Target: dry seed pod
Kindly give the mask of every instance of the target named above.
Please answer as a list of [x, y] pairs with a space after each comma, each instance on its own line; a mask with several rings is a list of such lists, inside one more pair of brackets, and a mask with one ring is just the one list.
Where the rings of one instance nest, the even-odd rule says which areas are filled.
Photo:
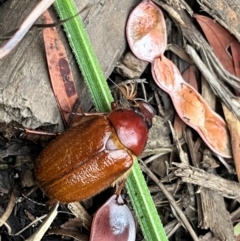
[[165, 22], [163, 15], [161, 11], [155, 4], [148, 0], [144, 0], [134, 9], [129, 18], [126, 29], [126, 34], [129, 45], [132, 51], [138, 58], [146, 61], [151, 62], [157, 57], [161, 56], [165, 50], [167, 42], [167, 38]]
[[179, 71], [175, 65], [169, 60], [163, 56], [162, 58], [155, 59], [155, 60], [152, 66], [152, 71], [154, 79], [158, 86], [167, 92], [170, 96], [173, 102], [175, 108], [180, 117], [186, 124], [190, 126], [197, 131], [202, 138], [209, 147], [216, 153], [222, 156], [227, 158], [231, 157], [230, 142], [227, 130], [226, 124], [222, 118], [210, 109], [208, 105], [199, 93], [192, 87], [184, 81]]

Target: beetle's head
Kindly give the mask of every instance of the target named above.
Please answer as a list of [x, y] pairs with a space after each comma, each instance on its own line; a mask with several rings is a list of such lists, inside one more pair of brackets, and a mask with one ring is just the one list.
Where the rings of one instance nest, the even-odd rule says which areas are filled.
[[146, 102], [144, 101], [138, 101], [140, 102], [136, 102], [136, 103], [132, 108], [135, 112], [141, 116], [145, 122], [149, 130], [152, 126], [152, 118], [154, 117], [155, 113], [155, 112], [152, 106]]

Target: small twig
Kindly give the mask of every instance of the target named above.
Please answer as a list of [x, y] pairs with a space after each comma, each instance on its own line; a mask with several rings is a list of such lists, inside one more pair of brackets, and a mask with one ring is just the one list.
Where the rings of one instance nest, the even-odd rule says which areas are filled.
[[12, 191], [10, 199], [8, 203], [8, 205], [5, 211], [0, 219], [0, 228], [3, 225], [5, 225], [10, 233], [9, 234], [11, 233], [11, 229], [6, 223], [6, 222], [11, 214], [18, 198], [18, 192], [16, 188], [16, 186], [14, 186]]
[[142, 164], [142, 168], [145, 173], [149, 175], [149, 176], [157, 185], [166, 197], [168, 200], [170, 204], [175, 210], [178, 215], [181, 219], [183, 223], [188, 230], [194, 241], [199, 241], [199, 240], [191, 225], [185, 215], [176, 203], [176, 202], [172, 196], [167, 190], [164, 186], [159, 180], [155, 174], [145, 165], [145, 163], [140, 160], [141, 164]]
[[35, 224], [47, 217], [47, 214], [44, 215], [40, 217], [36, 217], [35, 220], [34, 220], [26, 226], [24, 228], [18, 232], [14, 234], [11, 234], [11, 236], [18, 236], [27, 229], [31, 227]]
[[179, 153], [179, 156], [182, 162], [182, 163], [189, 164], [189, 161], [187, 155], [182, 149], [181, 145], [178, 139], [177, 134], [174, 130], [172, 125], [170, 121], [168, 121], [169, 126], [171, 130], [172, 135], [174, 140]]
[[83, 224], [84, 227], [88, 230], [90, 230], [92, 219], [91, 217], [81, 204], [78, 202], [73, 202], [68, 204], [68, 208], [72, 213], [75, 217], [81, 220], [82, 220]]
[[185, 134], [185, 136], [186, 142], [189, 148], [189, 151], [191, 158], [192, 163], [194, 167], [198, 167], [199, 165], [199, 157], [198, 159], [197, 154], [199, 150], [200, 146], [202, 142], [200, 138], [199, 137], [195, 143], [194, 143], [192, 139], [192, 133], [190, 129], [188, 129]]
[[227, 163], [225, 159], [224, 158], [220, 156], [215, 154], [215, 155], [219, 160], [225, 167], [229, 173], [229, 174], [233, 174], [236, 175], [236, 171], [235, 171], [234, 167], [233, 167]]
[[144, 100], [147, 101], [147, 96], [145, 86], [143, 82], [141, 82], [142, 91], [143, 91]]
[[158, 158], [159, 158], [159, 157], [171, 152], [172, 150], [172, 148], [162, 148], [157, 152], [155, 152], [157, 153], [151, 156], [147, 159], [145, 160], [145, 164], [149, 163]]
[[170, 238], [176, 231], [181, 225], [180, 223], [177, 223], [173, 228], [167, 235], [168, 238]]
[[[179, 156], [181, 160], [181, 162], [187, 165], [189, 165], [189, 160], [187, 155], [183, 150], [181, 145], [178, 139], [177, 134], [174, 130], [172, 125], [170, 121], [168, 121], [173, 137], [174, 140], [176, 144], [179, 154]], [[194, 191], [194, 187], [193, 185], [188, 183], [187, 186], [187, 187], [189, 194], [192, 208], [193, 207], [197, 206], [196, 205], [195, 195]]]
[[240, 207], [237, 208], [237, 209], [230, 214], [230, 217], [233, 223], [234, 222], [235, 224], [236, 220], [239, 220], [240, 212]]
[[164, 118], [162, 117], [164, 117], [164, 113], [163, 109], [161, 105], [160, 99], [157, 91], [155, 89], [154, 92], [153, 91], [155, 99], [157, 103], [157, 106], [160, 117]]
[[[186, 142], [189, 148], [189, 151], [191, 159], [193, 166], [198, 167], [200, 162], [200, 160], [199, 155], [197, 155], [202, 142], [202, 141], [199, 137], [195, 143], [194, 143], [192, 139], [192, 131], [189, 129], [186, 130], [185, 136]], [[199, 195], [193, 195], [190, 200], [194, 202], [196, 207], [197, 207], [197, 211], [198, 215], [197, 216], [199, 224], [202, 219], [203, 219], [202, 214], [201, 199]]]
[[56, 203], [53, 207], [51, 211], [49, 213], [44, 221], [39, 227], [36, 232], [27, 239], [25, 240], [28, 241], [38, 241], [42, 240], [42, 238], [47, 230], [50, 226], [52, 223], [54, 219], [57, 215], [57, 209], [59, 205], [59, 203]]
[[[23, 198], [22, 197], [21, 199], [20, 197], [18, 202], [22, 202], [22, 201], [24, 197], [24, 199], [26, 199], [35, 204], [41, 206], [47, 206], [47, 204], [40, 203], [33, 200], [26, 195], [22, 193]], [[35, 186], [33, 190], [36, 191], [37, 187], [36, 185], [36, 188]]]
[[[240, 90], [240, 85], [239, 87], [240, 79], [234, 75], [230, 73], [225, 69], [217, 58], [214, 54], [214, 53], [207, 51], [203, 49], [201, 52], [204, 56], [207, 61], [207, 64], [208, 68], [213, 68], [215, 69], [215, 73], [224, 81], [230, 85], [237, 90]], [[214, 70], [210, 71], [213, 72], [213, 71]]]
[[148, 83], [145, 78], [139, 79], [131, 79], [124, 81], [120, 82], [122, 83], [116, 84], [109, 78], [107, 79], [111, 80], [112, 83], [116, 85], [112, 88], [118, 88], [120, 86], [129, 84], [142, 83], [146, 83], [146, 84]]
[[189, 64], [193, 64], [193, 61], [192, 60], [183, 49], [178, 46], [179, 45], [174, 44], [170, 43], [172, 44], [168, 44], [166, 50], [169, 50], [175, 54], [180, 58]]

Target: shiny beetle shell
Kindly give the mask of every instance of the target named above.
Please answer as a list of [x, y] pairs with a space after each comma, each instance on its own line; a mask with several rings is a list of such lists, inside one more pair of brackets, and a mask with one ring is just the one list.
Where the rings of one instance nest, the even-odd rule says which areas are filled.
[[83, 117], [81, 123], [69, 129], [52, 141], [40, 154], [36, 161], [35, 168], [35, 176], [40, 187], [47, 196], [52, 200], [57, 200], [64, 203], [83, 200], [91, 197], [109, 186], [118, 179], [131, 168], [135, 156], [142, 153], [146, 144], [148, 136], [148, 128], [143, 118], [132, 110], [124, 109], [119, 109], [111, 112], [108, 116], [99, 116]]

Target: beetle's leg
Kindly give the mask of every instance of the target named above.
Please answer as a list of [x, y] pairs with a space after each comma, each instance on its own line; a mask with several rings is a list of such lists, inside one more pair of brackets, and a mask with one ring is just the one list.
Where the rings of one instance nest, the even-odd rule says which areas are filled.
[[85, 113], [83, 112], [81, 107], [80, 106], [80, 100], [77, 100], [73, 107], [71, 114], [69, 114], [69, 118], [67, 123], [67, 127], [69, 127], [79, 124], [77, 123], [81, 123], [81, 118], [85, 116], [89, 117], [94, 116], [100, 116], [109, 114], [109, 112], [95, 112]]
[[67, 128], [77, 125], [79, 123], [81, 123], [81, 118], [83, 117], [100, 116], [109, 114], [109, 112], [93, 112], [87, 113], [82, 111], [82, 109], [80, 105], [80, 100], [78, 99], [74, 105], [72, 110], [69, 116], [67, 123]]
[[121, 193], [125, 185], [126, 181], [126, 179], [122, 180], [124, 181], [120, 181], [122, 182], [119, 184], [117, 189], [115, 193], [117, 196], [121, 195]]
[[66, 125], [68, 129], [73, 123], [78, 121], [79, 119], [80, 118], [84, 116], [84, 114], [80, 105], [81, 103], [79, 99], [77, 99], [77, 100], [73, 106], [72, 110], [68, 117], [68, 119]]
[[61, 133], [56, 133], [44, 131], [38, 130], [24, 129], [20, 129], [22, 132], [19, 137], [23, 139], [26, 139], [32, 141], [36, 143], [39, 139], [43, 141], [47, 141], [54, 137], [55, 137]]
[[61, 133], [57, 133], [42, 131], [38, 130], [24, 129], [24, 133], [27, 134], [35, 134], [45, 136], [55, 136], [60, 134]]

